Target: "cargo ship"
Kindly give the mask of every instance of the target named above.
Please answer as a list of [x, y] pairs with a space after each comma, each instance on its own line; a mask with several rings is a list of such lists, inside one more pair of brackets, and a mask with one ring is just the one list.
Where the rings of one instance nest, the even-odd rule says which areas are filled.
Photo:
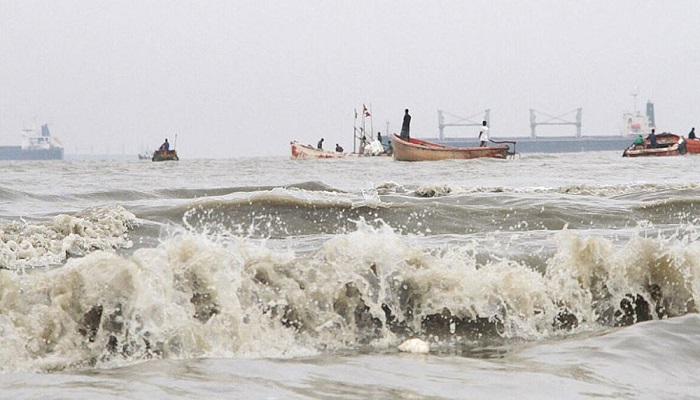
[[22, 145], [12, 146], [0, 146], [0, 160], [62, 160], [64, 157], [64, 148], [56, 139], [51, 137], [47, 124], [43, 124], [40, 130], [34, 129], [27, 129], [23, 130], [24, 142]]
[[[506, 142], [516, 142], [516, 152], [521, 153], [558, 153], [592, 151], [622, 151], [627, 148], [638, 135], [647, 136], [655, 126], [654, 109], [654, 104], [648, 100], [645, 114], [636, 110], [636, 106], [634, 112], [624, 112], [622, 118], [622, 128], [619, 135], [581, 135], [580, 129], [581, 125], [580, 108], [578, 112], [577, 121], [569, 123], [536, 123], [531, 109], [531, 124], [532, 134], [528, 136], [501, 136], [491, 133], [491, 139], [493, 143]], [[572, 136], [537, 136], [534, 128], [538, 125], [577, 125], [577, 134]], [[442, 135], [436, 138], [425, 138], [424, 140], [455, 147], [475, 147], [480, 145], [477, 137], [469, 138], [447, 137]], [[488, 109], [484, 119], [488, 120]], [[481, 125], [480, 124], [462, 124], [463, 126], [470, 125]]]

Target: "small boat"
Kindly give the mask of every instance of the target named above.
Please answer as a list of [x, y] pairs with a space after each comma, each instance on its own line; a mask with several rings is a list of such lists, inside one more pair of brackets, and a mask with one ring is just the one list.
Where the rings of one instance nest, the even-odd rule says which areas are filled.
[[684, 139], [685, 141], [685, 146], [687, 154], [700, 154], [700, 139]]
[[314, 158], [318, 159], [337, 158], [359, 157], [374, 156], [388, 156], [384, 152], [381, 144], [377, 139], [366, 146], [365, 145], [363, 153], [350, 153], [319, 149], [310, 145], [306, 145], [293, 141], [290, 143], [291, 147], [291, 157], [295, 159], [309, 159]]
[[[371, 140], [375, 137], [371, 127], [371, 111], [363, 103], [362, 119], [358, 127], [358, 113], [356, 108], [355, 115], [353, 141], [353, 152], [349, 153], [344, 152], [342, 147], [336, 151], [320, 149], [311, 145], [305, 145], [295, 141], [290, 142], [291, 148], [291, 158], [296, 159], [313, 159], [348, 158], [381, 156], [388, 157], [389, 155], [390, 147], [383, 144], [381, 135], [378, 133], [377, 139]], [[370, 119], [370, 133], [366, 129], [366, 119]]]
[[514, 154], [508, 145], [502, 144], [496, 146], [484, 147], [454, 147], [442, 145], [435, 143], [413, 138], [406, 140], [393, 133], [392, 140], [393, 156], [396, 161], [433, 161], [449, 159], [497, 158], [501, 159], [505, 159], [510, 155]]
[[169, 150], [159, 149], [154, 152], [152, 157], [152, 161], [156, 162], [157, 161], [179, 161], [179, 158], [177, 154], [176, 150]]
[[299, 143], [295, 141], [290, 142], [291, 148], [291, 157], [297, 159], [320, 158], [343, 158], [348, 156], [348, 154], [343, 152], [338, 152], [329, 150], [319, 149], [310, 145], [306, 145]]
[[686, 153], [687, 145], [686, 141], [678, 135], [666, 132], [656, 135], [657, 141], [657, 145], [654, 147], [651, 146], [650, 140], [646, 138], [643, 145], [637, 145], [633, 144], [623, 151], [623, 157], [659, 156], [675, 156]]

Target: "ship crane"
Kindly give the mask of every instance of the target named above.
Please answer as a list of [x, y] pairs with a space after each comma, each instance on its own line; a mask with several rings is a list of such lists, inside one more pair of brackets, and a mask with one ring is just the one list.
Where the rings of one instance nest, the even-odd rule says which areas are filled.
[[[485, 109], [483, 120], [478, 121], [478, 122], [471, 120], [480, 114], [480, 112], [472, 115], [468, 117], [462, 117], [439, 110], [438, 111], [439, 135], [439, 140], [444, 140], [444, 127], [461, 126], [482, 126], [482, 121], [486, 121], [489, 127], [491, 126], [490, 121], [490, 109]], [[453, 119], [451, 122], [445, 123], [445, 114]]]
[[[581, 138], [582, 114], [582, 107], [557, 116], [552, 116], [530, 108], [530, 117], [531, 137], [536, 139], [536, 127], [540, 125], [571, 125], [576, 126], [576, 137]], [[549, 118], [549, 119], [542, 122], [536, 122], [537, 113], [541, 114]], [[575, 112], [576, 113], [574, 122], [563, 118]]]

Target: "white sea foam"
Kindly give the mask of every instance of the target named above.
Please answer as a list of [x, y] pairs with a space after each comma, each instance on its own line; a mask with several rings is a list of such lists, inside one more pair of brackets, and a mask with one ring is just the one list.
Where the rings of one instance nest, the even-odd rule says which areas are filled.
[[402, 352], [425, 354], [429, 353], [430, 349], [430, 344], [423, 340], [417, 338], [413, 338], [405, 341], [398, 346], [398, 350]]
[[59, 214], [47, 222], [14, 221], [2, 227], [0, 245], [0, 267], [8, 269], [26, 268], [60, 264], [69, 256], [81, 256], [98, 249], [129, 248], [132, 244], [126, 233], [135, 222], [135, 216], [119, 205], [87, 209], [74, 215]]

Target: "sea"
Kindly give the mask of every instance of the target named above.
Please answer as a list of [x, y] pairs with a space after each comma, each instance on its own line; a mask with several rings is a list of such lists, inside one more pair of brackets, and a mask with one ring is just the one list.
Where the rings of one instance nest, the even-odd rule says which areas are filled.
[[623, 158], [620, 151], [524, 154], [505, 160], [485, 159], [406, 163], [388, 157], [294, 160], [284, 156], [181, 160], [176, 162], [121, 160], [3, 161], [0, 171], [0, 399], [699, 399], [700, 393], [700, 156]]

